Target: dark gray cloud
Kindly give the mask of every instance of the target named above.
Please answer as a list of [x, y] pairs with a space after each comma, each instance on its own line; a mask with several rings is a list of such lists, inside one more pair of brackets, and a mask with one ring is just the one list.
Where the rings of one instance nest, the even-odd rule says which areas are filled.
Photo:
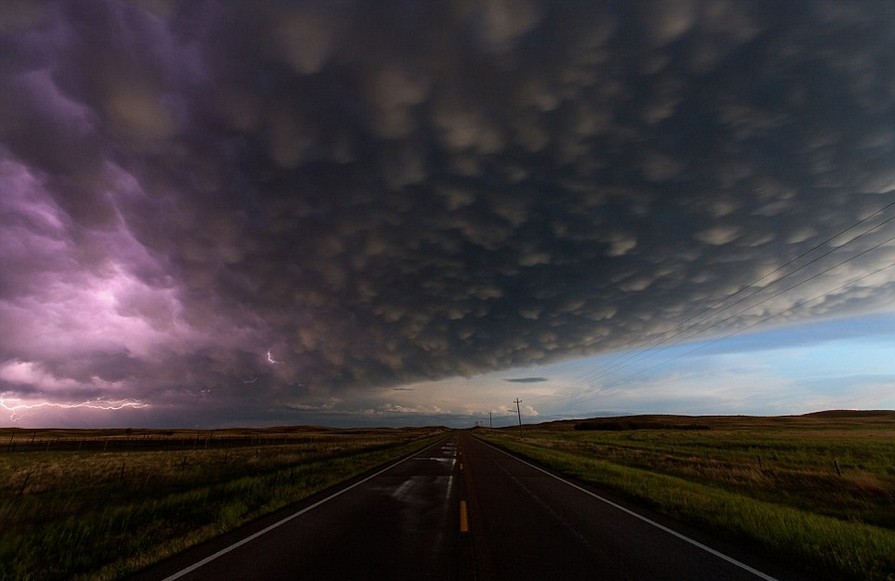
[[536, 383], [545, 382], [549, 379], [542, 377], [524, 377], [522, 378], [517, 378], [505, 379], [506, 382], [517, 383]]
[[[863, 231], [892, 217], [895, 192], [895, 9], [891, 2], [527, 2], [494, 0], [404, 4], [365, 2], [61, 2], [5, 4], [0, 40], [0, 318], [0, 391], [69, 400], [117, 397], [180, 409], [199, 399], [207, 409], [326, 409], [340, 392], [541, 363], [649, 342], [697, 315], [693, 336], [742, 328], [778, 313], [771, 323], [871, 311], [892, 304], [895, 272], [880, 269], [895, 262], [891, 222], [850, 243]], [[746, 310], [774, 292], [773, 281], [799, 265], [778, 269], [820, 243], [837, 251], [777, 285], [815, 279]], [[728, 311], [718, 301], [749, 285], [770, 290]], [[826, 243], [829, 237], [870, 216], [868, 223]]]

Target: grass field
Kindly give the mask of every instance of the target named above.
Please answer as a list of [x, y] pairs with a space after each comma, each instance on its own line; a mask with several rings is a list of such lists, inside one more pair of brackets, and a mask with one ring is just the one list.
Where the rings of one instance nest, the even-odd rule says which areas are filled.
[[648, 416], [551, 423], [525, 427], [522, 440], [517, 430], [476, 430], [480, 436], [549, 467], [735, 540], [744, 541], [782, 559], [800, 562], [830, 578], [895, 580], [895, 412], [827, 412], [805, 416], [772, 418]]
[[[68, 579], [118, 579], [144, 566], [425, 445], [443, 433], [443, 429], [351, 430], [298, 427], [248, 430], [0, 430], [0, 579], [35, 580]], [[860, 413], [832, 412], [782, 418], [651, 416], [574, 421], [526, 426], [521, 441], [517, 430], [475, 430], [482, 437], [557, 470], [732, 539], [746, 542], [783, 559], [801, 562], [831, 578], [895, 581], [895, 412]]]
[[299, 428], [199, 431], [105, 430], [0, 430], [0, 579], [30, 581], [64, 579], [116, 579], [167, 556], [424, 446], [445, 431], [439, 428], [362, 430]]

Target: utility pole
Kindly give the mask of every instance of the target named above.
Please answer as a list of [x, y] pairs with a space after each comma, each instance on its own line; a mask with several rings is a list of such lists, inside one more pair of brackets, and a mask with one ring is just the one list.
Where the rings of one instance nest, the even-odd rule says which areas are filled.
[[489, 428], [492, 429], [493, 429], [493, 424], [492, 411], [489, 411]]
[[523, 431], [521, 419], [521, 415], [520, 404], [522, 400], [521, 401], [518, 397], [513, 401], [516, 405], [519, 424], [520, 434], [520, 439], [524, 437], [523, 435]]

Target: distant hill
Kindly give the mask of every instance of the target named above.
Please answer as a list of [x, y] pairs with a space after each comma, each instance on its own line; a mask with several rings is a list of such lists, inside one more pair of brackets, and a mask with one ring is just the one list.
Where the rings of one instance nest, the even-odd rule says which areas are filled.
[[[849, 423], [857, 421], [895, 421], [895, 410], [828, 410], [800, 415], [777, 416], [717, 415], [705, 415], [697, 416], [660, 414], [616, 416], [559, 420], [529, 425], [548, 430], [606, 430], [610, 431], [627, 430], [709, 430], [715, 428], [728, 428], [735, 425], [746, 426], [797, 424], [838, 421]], [[515, 429], [514, 425], [505, 429]]]
[[637, 430], [708, 430], [712, 428], [708, 425], [703, 423], [696, 423], [684, 421], [687, 418], [675, 418], [674, 421], [660, 421], [653, 418], [649, 418], [644, 421], [629, 418], [609, 419], [605, 419], [594, 420], [576, 423], [573, 429], [577, 431], [584, 430], [616, 431]]
[[873, 417], [878, 418], [891, 418], [895, 419], [895, 410], [828, 410], [805, 414], [801, 417], [811, 417], [832, 419], [861, 418]]

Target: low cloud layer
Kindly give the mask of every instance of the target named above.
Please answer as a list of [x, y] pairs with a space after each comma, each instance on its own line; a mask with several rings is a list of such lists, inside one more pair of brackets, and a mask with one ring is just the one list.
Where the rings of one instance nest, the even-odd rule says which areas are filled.
[[270, 410], [331, 411], [368, 389], [544, 363], [655, 342], [674, 334], [678, 340], [800, 320], [890, 310], [895, 296], [895, 206], [895, 9], [891, 2], [560, 2], [510, 1], [414, 3], [340, 2], [180, 2], [170, 1], [5, 2], [0, 21], [0, 386], [6, 407], [48, 404], [139, 407], [142, 414], [259, 417]]

